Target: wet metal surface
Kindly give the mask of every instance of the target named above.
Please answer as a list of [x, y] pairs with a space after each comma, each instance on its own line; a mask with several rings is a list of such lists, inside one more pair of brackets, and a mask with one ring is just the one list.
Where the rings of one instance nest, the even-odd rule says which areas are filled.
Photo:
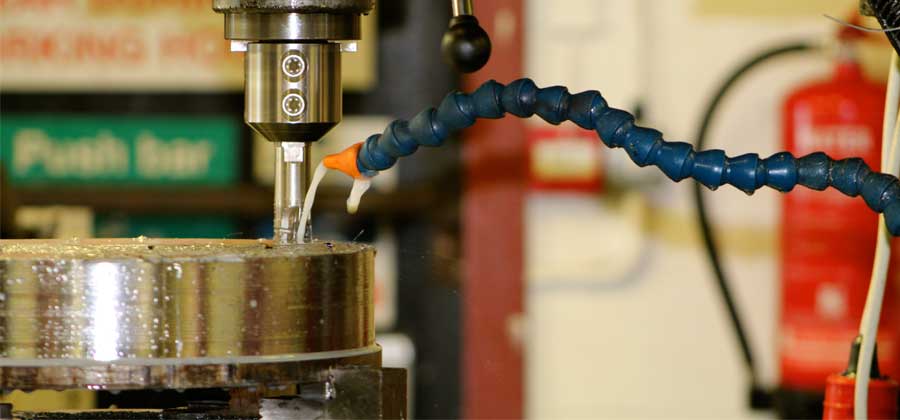
[[293, 11], [311, 13], [368, 13], [373, 7], [374, 0], [213, 0], [213, 9], [220, 12], [230, 11], [249, 12], [266, 12]]
[[348, 243], [273, 246], [270, 242], [247, 240], [157, 240], [140, 238], [111, 240], [33, 241], [0, 241], [0, 388], [176, 388], [248, 385], [294, 381], [310, 368], [320, 369], [344, 363], [378, 364], [380, 353], [374, 341], [372, 272], [374, 248]]
[[[358, 366], [323, 370], [307, 378], [316, 382], [304, 384], [326, 386], [330, 391], [325, 394], [310, 395], [306, 393], [265, 396], [257, 394], [252, 404], [244, 406], [235, 405], [233, 398], [231, 402], [209, 401], [196, 401], [177, 408], [161, 409], [103, 409], [83, 411], [39, 412], [14, 412], [16, 419], [25, 420], [84, 420], [91, 419], [156, 420], [246, 420], [255, 419], [268, 420], [299, 419], [344, 420], [355, 419], [408, 419], [406, 408], [406, 372], [401, 369], [386, 369]], [[255, 393], [245, 389], [239, 392]]]

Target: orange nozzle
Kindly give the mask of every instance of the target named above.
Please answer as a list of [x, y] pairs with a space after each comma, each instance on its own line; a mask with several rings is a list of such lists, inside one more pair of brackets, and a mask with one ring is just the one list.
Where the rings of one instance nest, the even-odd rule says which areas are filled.
[[359, 151], [362, 146], [362, 142], [359, 142], [338, 153], [326, 156], [323, 160], [324, 166], [330, 169], [337, 170], [346, 174], [355, 179], [361, 179], [365, 178], [360, 172], [357, 166], [357, 159]]

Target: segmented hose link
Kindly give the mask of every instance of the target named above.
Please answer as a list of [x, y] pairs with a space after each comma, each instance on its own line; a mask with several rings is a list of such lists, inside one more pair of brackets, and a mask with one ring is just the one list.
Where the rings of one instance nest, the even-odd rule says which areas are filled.
[[872, 171], [861, 158], [834, 160], [821, 151], [798, 158], [787, 152], [777, 153], [765, 159], [754, 153], [728, 158], [724, 151], [716, 149], [696, 152], [690, 143], [665, 141], [659, 131], [635, 125], [634, 116], [623, 110], [610, 107], [598, 91], [589, 91], [572, 94], [563, 86], [538, 88], [531, 79], [519, 79], [505, 86], [494, 81], [487, 81], [471, 94], [456, 92], [448, 94], [437, 109], [427, 108], [409, 121], [399, 120], [392, 122], [382, 134], [373, 135], [366, 140], [358, 155], [357, 165], [363, 175], [372, 176], [395, 165], [397, 158], [413, 154], [419, 146], [440, 146], [452, 133], [473, 125], [478, 118], [499, 119], [506, 113], [525, 118], [535, 114], [553, 125], [568, 120], [585, 129], [595, 130], [609, 148], [623, 148], [638, 166], [654, 165], [675, 182], [691, 177], [713, 191], [726, 183], [750, 194], [765, 185], [782, 192], [789, 192], [798, 184], [816, 190], [823, 190], [830, 186], [849, 196], [861, 196], [871, 209], [884, 214], [889, 231], [895, 236], [900, 235], [900, 181], [893, 176]]

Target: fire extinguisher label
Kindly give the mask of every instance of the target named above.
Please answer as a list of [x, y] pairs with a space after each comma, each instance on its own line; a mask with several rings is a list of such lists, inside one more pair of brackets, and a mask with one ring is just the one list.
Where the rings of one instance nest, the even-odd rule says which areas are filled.
[[[798, 189], [782, 198], [781, 263], [782, 290], [779, 347], [782, 388], [824, 391], [827, 375], [844, 371], [847, 363], [850, 345], [857, 333], [871, 271], [877, 227], [877, 215], [869, 210], [861, 200], [849, 198], [834, 190], [816, 191]], [[877, 168], [880, 160], [880, 137], [885, 86], [874, 84], [852, 74], [800, 88], [787, 98], [784, 110], [784, 134], [787, 150], [799, 156], [822, 150], [834, 158], [861, 157], [871, 166]], [[898, 329], [893, 280], [886, 291], [878, 340], [880, 366], [887, 375], [896, 373]]]
[[[869, 127], [862, 125], [848, 125], [844, 124], [832, 125], [814, 126], [807, 124], [799, 124], [796, 129], [796, 153], [803, 155], [823, 150], [830, 150], [844, 156], [857, 156], [868, 153], [872, 150], [877, 150], [874, 139]], [[803, 115], [798, 115], [802, 122]]]
[[[786, 384], [802, 388], [810, 388], [817, 387], [823, 381], [818, 373], [827, 367], [835, 373], [843, 371], [848, 361], [849, 340], [856, 336], [857, 332], [856, 326], [843, 328], [825, 328], [812, 325], [799, 325], [783, 330], [780, 344], [782, 356], [782, 375], [790, 379]], [[878, 335], [879, 365], [882, 372], [896, 372], [895, 357], [881, 357], [881, 353], [890, 354], [897, 352], [896, 341], [896, 334], [887, 334], [883, 331]]]

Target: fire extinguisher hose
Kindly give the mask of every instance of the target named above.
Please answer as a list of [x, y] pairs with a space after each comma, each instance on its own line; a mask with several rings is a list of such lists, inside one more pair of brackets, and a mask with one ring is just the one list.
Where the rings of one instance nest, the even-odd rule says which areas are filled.
[[[771, 407], [771, 395], [761, 382], [750, 342], [742, 321], [734, 298], [730, 290], [727, 274], [723, 267], [707, 211], [703, 192], [699, 183], [694, 183], [692, 187], [698, 223], [705, 251], [712, 269], [720, 297], [727, 310], [734, 334], [739, 342], [744, 363], [748, 372], [750, 383], [750, 407], [758, 409]], [[710, 128], [724, 99], [740, 81], [753, 70], [776, 59], [817, 50], [817, 46], [811, 43], [800, 42], [787, 44], [766, 49], [749, 58], [732, 71], [715, 92], [705, 109], [696, 137], [695, 147], [700, 150], [707, 148]]]

